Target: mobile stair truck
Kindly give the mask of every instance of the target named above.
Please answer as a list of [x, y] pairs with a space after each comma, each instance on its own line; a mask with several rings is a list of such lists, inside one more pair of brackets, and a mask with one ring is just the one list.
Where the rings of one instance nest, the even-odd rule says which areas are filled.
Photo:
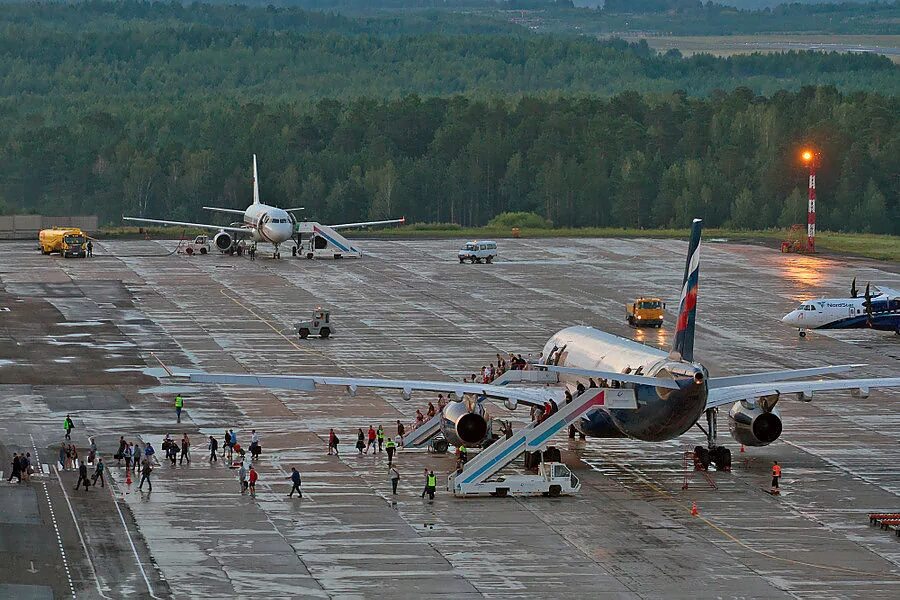
[[581, 487], [580, 481], [567, 466], [559, 462], [540, 462], [537, 473], [503, 476], [498, 473], [525, 452], [544, 452], [556, 434], [567, 429], [570, 424], [595, 409], [602, 407], [621, 409], [635, 409], [637, 405], [633, 389], [589, 388], [570, 402], [561, 406], [557, 412], [540, 422], [532, 422], [509, 437], [492, 444], [466, 463], [462, 471], [451, 474], [448, 479], [448, 490], [456, 496], [481, 495], [485, 494], [501, 497], [509, 495], [544, 495], [555, 497], [565, 494], [577, 493]]

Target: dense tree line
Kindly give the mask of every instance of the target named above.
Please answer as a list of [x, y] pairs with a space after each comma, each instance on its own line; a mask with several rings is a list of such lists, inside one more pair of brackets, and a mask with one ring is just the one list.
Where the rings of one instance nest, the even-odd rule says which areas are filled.
[[831, 229], [900, 233], [900, 139], [898, 98], [872, 93], [842, 94], [832, 88], [808, 88], [763, 99], [745, 88], [699, 100], [678, 93], [654, 99], [628, 92], [610, 98], [574, 97], [479, 101], [463, 97], [336, 100], [322, 100], [315, 104], [243, 104], [219, 101], [197, 105], [175, 104], [137, 110], [97, 106], [65, 123], [46, 123], [34, 117], [2, 131], [0, 195], [9, 210], [31, 209], [49, 213], [99, 213], [106, 222], [116, 222], [123, 213], [201, 218], [203, 204], [243, 207], [249, 202], [249, 155], [259, 153], [262, 194], [267, 201], [286, 206], [305, 205], [310, 218], [338, 221], [406, 215], [409, 220], [480, 225], [504, 211], [534, 211], [561, 226], [682, 226], [699, 214], [712, 226], [763, 227], [804, 221], [806, 177], [797, 157], [802, 142], [815, 143], [824, 157], [818, 180], [820, 227]]

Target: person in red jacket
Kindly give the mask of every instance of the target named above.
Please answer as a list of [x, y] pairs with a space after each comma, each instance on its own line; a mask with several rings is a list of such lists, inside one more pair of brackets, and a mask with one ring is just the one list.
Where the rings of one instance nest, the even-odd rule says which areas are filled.
[[364, 452], [367, 455], [369, 448], [372, 448], [374, 454], [375, 450], [376, 432], [374, 428], [370, 425], [367, 436], [368, 440], [366, 448]]
[[258, 473], [252, 465], [251, 465], [249, 473], [249, 485], [250, 495], [255, 498], [255, 485], [259, 477]]

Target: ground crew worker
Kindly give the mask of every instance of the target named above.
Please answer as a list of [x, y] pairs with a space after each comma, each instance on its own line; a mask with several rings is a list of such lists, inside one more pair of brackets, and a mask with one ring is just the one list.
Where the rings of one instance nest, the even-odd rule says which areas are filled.
[[388, 466], [391, 467], [392, 463], [393, 456], [396, 449], [396, 442], [392, 439], [388, 438], [386, 442], [386, 447], [388, 459]]
[[384, 438], [385, 438], [383, 426], [379, 424], [376, 434], [378, 446], [378, 452], [381, 453], [384, 443]]
[[74, 428], [74, 424], [70, 416], [67, 415], [64, 422], [65, 436], [65, 440], [71, 440], [71, 432]]
[[291, 498], [295, 490], [297, 491], [300, 498], [302, 498], [302, 492], [300, 488], [301, 482], [301, 478], [300, 474], [295, 467], [292, 467], [292, 474], [287, 478], [292, 481], [293, 485], [289, 495]]
[[88, 240], [86, 246], [87, 252], [87, 256], [92, 258], [93, 254], [93, 245], [91, 240]]
[[779, 482], [782, 473], [781, 468], [775, 460], [772, 469], [772, 486], [771, 493], [775, 495], [780, 495]]
[[255, 497], [255, 486], [258, 479], [259, 478], [258, 473], [251, 464], [249, 471], [249, 489], [251, 497]]
[[79, 466], [79, 475], [75, 490], [77, 491], [82, 483], [83, 482], [86, 491], [89, 489], [90, 483], [88, 479], [87, 470], [87, 466], [85, 462], [81, 462]]
[[101, 487], [105, 487], [105, 478], [104, 476], [105, 466], [101, 458], [99, 458], [92, 478], [93, 480], [93, 485], [96, 485], [98, 478], [101, 483]]
[[465, 465], [467, 461], [467, 448], [462, 443], [457, 449], [460, 465]]
[[176, 394], [175, 399], [175, 409], [177, 418], [177, 422], [180, 423], [181, 421], [181, 413], [183, 408], [184, 402], [182, 397], [180, 394]]
[[436, 477], [432, 469], [431, 471], [426, 470], [426, 480], [425, 487], [421, 496], [423, 499], [427, 493], [431, 501], [433, 501], [435, 496], [436, 488]]
[[391, 483], [392, 489], [392, 494], [395, 495], [397, 494], [397, 489], [400, 477], [399, 471], [394, 467], [389, 465], [389, 475]]

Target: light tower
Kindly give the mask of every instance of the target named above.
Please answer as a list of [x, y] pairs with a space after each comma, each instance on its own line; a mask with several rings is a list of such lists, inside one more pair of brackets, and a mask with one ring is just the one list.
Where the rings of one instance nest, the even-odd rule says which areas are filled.
[[809, 168], [808, 205], [808, 209], [807, 252], [815, 253], [815, 234], [816, 212], [816, 169], [819, 159], [819, 155], [814, 149], [807, 149], [802, 152], [801, 157], [804, 163]]

